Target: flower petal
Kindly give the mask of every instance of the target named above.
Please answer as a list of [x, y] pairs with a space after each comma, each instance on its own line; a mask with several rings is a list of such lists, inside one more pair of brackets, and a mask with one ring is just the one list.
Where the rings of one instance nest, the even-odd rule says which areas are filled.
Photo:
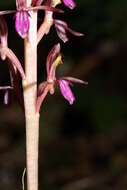
[[29, 13], [26, 11], [17, 11], [15, 17], [16, 15], [15, 20], [15, 28], [17, 32], [22, 38], [26, 38], [27, 36], [28, 35], [30, 22], [29, 21]]
[[76, 36], [83, 36], [84, 34], [77, 32], [69, 28], [66, 22], [56, 19], [54, 19], [54, 22], [57, 34], [61, 40], [65, 43], [69, 40], [66, 34], [66, 30], [67, 31]]
[[60, 79], [60, 80], [57, 81], [60, 89], [61, 93], [66, 100], [71, 104], [69, 105], [72, 105], [75, 99], [73, 92], [72, 93], [71, 89], [69, 85], [69, 82], [65, 80]]
[[66, 22], [60, 20], [56, 20], [55, 18], [54, 22], [57, 34], [60, 39], [65, 43], [69, 40], [66, 34], [67, 24]]

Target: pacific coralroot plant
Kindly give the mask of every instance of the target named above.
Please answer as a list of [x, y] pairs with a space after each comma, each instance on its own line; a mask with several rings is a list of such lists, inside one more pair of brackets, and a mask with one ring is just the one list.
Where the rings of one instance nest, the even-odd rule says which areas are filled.
[[[53, 19], [53, 14], [56, 12], [63, 14], [63, 10], [59, 9], [57, 5], [62, 3], [70, 9], [74, 9], [76, 5], [74, 1], [72, 0], [16, 0], [16, 10], [6, 10], [0, 12], [0, 55], [2, 60], [8, 60], [9, 71], [10, 71], [11, 86], [0, 87], [0, 90], [4, 90], [4, 103], [7, 104], [8, 102], [8, 93], [11, 89], [14, 91], [20, 104], [25, 112], [26, 134], [26, 160], [27, 182], [27, 190], [38, 190], [38, 149], [39, 127], [39, 114], [40, 108], [42, 104], [48, 93], [52, 95], [54, 94], [57, 84], [63, 97], [72, 105], [75, 99], [74, 95], [71, 89], [72, 83], [87, 84], [87, 82], [68, 76], [64, 76], [60, 78], [57, 78], [56, 73], [57, 66], [62, 63], [62, 56], [60, 47], [60, 43], [56, 43], [50, 51], [47, 57], [46, 63], [47, 79], [39, 84], [37, 88], [37, 46], [43, 36], [49, 33], [51, 27], [54, 25], [57, 33], [59, 37], [64, 43], [68, 41], [67, 32], [69, 32], [77, 36], [82, 36], [83, 34], [76, 32], [69, 28], [66, 22], [59, 20]], [[7, 24], [4, 18], [4, 14], [15, 14], [15, 30], [24, 41], [24, 69], [15, 54], [9, 47], [8, 42], [8, 29]], [[37, 28], [37, 15], [39, 10], [43, 10], [45, 13], [44, 19], [38, 30]], [[22, 89], [19, 80], [19, 75], [22, 79]]]

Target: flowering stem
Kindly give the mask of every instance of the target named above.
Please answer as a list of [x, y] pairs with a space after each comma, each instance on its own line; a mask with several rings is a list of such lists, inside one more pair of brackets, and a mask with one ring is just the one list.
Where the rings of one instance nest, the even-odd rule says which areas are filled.
[[[37, 12], [30, 11], [30, 27], [29, 32], [28, 39], [25, 39], [24, 47], [25, 57], [25, 72], [26, 76], [25, 80], [23, 80], [24, 103], [25, 112], [26, 126], [26, 158], [27, 178], [27, 190], [38, 190], [38, 148], [39, 128], [39, 115], [36, 111], [36, 107], [37, 89], [37, 38]], [[27, 0], [27, 6], [31, 6], [31, 0]]]

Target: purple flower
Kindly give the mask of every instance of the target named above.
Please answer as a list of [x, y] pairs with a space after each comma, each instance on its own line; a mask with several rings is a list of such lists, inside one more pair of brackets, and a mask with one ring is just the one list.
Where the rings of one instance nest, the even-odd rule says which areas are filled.
[[62, 62], [61, 57], [62, 59], [62, 56], [60, 52], [60, 44], [56, 44], [51, 50], [48, 55], [46, 63], [47, 75], [47, 80], [41, 83], [40, 84], [38, 88], [38, 93], [37, 104], [36, 108], [37, 112], [38, 112], [42, 103], [48, 92], [51, 94], [54, 94], [56, 86], [57, 85], [58, 85], [61, 93], [64, 98], [72, 105], [75, 99], [74, 95], [70, 87], [71, 84], [76, 83], [83, 84], [87, 85], [88, 83], [79, 79], [71, 77], [62, 77], [57, 79], [56, 74], [56, 70], [57, 66], [61, 64]]
[[76, 5], [74, 1], [75, 0], [62, 0], [65, 6], [66, 6], [71, 9], [74, 9]]

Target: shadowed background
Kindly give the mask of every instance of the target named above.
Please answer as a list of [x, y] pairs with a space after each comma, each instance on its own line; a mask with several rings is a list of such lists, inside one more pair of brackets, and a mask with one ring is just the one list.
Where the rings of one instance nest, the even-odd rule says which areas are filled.
[[[64, 56], [63, 58], [64, 64], [57, 69], [57, 75], [62, 76], [66, 75], [78, 77], [89, 82], [87, 87], [74, 85], [73, 89], [76, 99], [75, 103], [71, 107], [61, 95], [58, 88], [53, 96], [47, 96], [41, 109], [40, 128], [40, 137], [39, 170], [40, 175], [39, 184], [40, 189], [51, 190], [100, 190], [98, 189], [109, 190], [126, 189], [127, 185], [127, 153], [126, 148], [127, 142], [126, 138], [127, 134], [127, 71], [127, 0], [110, 0], [78, 0], [76, 9], [73, 12], [65, 8], [65, 16], [55, 14], [55, 18], [60, 18], [68, 22], [69, 27], [85, 34], [84, 37], [78, 38], [68, 34], [70, 40], [67, 44], [63, 44], [57, 36], [53, 26], [49, 35], [44, 37], [40, 43], [38, 49], [38, 81], [46, 79], [45, 61], [49, 51], [55, 43], [60, 42]], [[5, 190], [10, 189], [17, 190], [22, 187], [21, 182], [22, 175], [25, 165], [25, 138], [24, 115], [16, 100], [16, 98], [11, 92], [10, 97], [10, 103], [7, 107], [3, 105], [3, 95], [1, 91], [0, 96], [0, 183], [0, 189]], [[15, 31], [14, 26], [14, 15], [5, 15], [9, 29], [9, 47], [12, 48], [23, 64], [23, 42]], [[0, 86], [10, 84], [9, 73], [6, 61], [0, 63]], [[0, 10], [15, 8], [15, 1], [0, 1]], [[38, 26], [43, 21], [43, 12], [39, 11], [39, 15]]]

